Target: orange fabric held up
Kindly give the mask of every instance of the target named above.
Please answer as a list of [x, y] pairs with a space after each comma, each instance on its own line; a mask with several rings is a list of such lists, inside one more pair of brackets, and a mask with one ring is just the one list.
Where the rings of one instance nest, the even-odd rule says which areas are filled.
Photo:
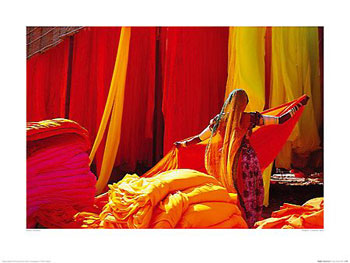
[[269, 218], [256, 222], [255, 227], [258, 228], [267, 228], [300, 229], [322, 229], [324, 226], [324, 201], [323, 196], [319, 198], [315, 198], [308, 201], [301, 206], [286, 203], [281, 206], [279, 210], [272, 213], [271, 218]]

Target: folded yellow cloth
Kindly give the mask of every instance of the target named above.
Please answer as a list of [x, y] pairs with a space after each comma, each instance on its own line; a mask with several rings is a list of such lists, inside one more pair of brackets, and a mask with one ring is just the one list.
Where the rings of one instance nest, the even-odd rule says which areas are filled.
[[218, 180], [211, 176], [191, 169], [177, 169], [161, 173], [153, 177], [145, 178], [141, 178], [134, 174], [132, 175], [128, 174], [120, 182], [109, 185], [108, 202], [103, 208], [99, 215], [86, 213], [81, 213], [76, 215], [76, 219], [81, 222], [83, 227], [100, 228], [173, 228], [177, 227], [190, 228], [202, 228], [206, 227], [215, 228], [229, 228], [233, 227], [242, 228], [246, 228], [245, 222], [237, 205], [237, 195], [232, 193], [228, 193]]
[[176, 227], [179, 228], [206, 228], [224, 221], [228, 219], [233, 215], [241, 215], [239, 208], [234, 204], [226, 202], [205, 202], [202, 203], [191, 205], [183, 215]]
[[174, 228], [178, 222], [181, 218], [184, 211], [186, 211], [189, 205], [204, 202], [214, 201], [219, 202], [226, 202], [228, 203], [232, 201], [230, 196], [225, 188], [221, 186], [212, 184], [205, 184], [205, 185], [194, 187], [189, 188], [177, 193], [168, 195], [166, 199], [160, 202], [159, 206], [155, 209], [154, 215], [151, 221], [152, 228]]

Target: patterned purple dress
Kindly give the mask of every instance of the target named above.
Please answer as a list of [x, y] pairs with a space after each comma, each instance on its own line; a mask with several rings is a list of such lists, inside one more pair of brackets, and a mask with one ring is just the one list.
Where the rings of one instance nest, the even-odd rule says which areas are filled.
[[237, 179], [239, 182], [236, 188], [238, 192], [241, 207], [242, 207], [245, 213], [245, 218], [249, 227], [253, 227], [255, 222], [261, 219], [262, 212], [263, 206], [264, 192], [263, 181], [259, 161], [256, 154], [249, 141], [249, 136], [251, 131], [258, 123], [259, 117], [262, 116], [258, 113], [251, 113], [251, 122], [250, 131], [243, 140], [239, 151], [240, 153], [240, 159], [238, 172]]

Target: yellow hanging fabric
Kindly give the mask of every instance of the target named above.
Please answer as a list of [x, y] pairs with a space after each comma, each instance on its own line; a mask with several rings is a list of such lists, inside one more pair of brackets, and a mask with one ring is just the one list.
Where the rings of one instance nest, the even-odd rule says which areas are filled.
[[313, 98], [313, 104], [316, 123], [319, 129], [323, 123], [322, 103], [321, 80], [320, 66], [319, 55], [319, 43], [318, 28], [310, 28], [307, 32], [308, 43], [308, 50], [310, 59], [311, 75], [311, 90]]
[[[315, 54], [318, 50], [310, 52], [311, 48], [316, 46], [318, 42], [317, 33], [318, 28], [304, 27], [293, 27], [285, 28], [277, 27], [272, 29], [272, 52], [271, 69], [272, 73], [270, 99], [270, 106], [273, 107], [294, 99], [299, 97], [303, 94], [307, 94], [310, 98], [308, 105], [305, 109], [303, 115], [297, 124], [284, 148], [276, 159], [276, 166], [290, 169], [292, 155], [291, 153], [292, 149], [297, 153], [306, 155], [318, 148], [320, 143], [317, 127], [315, 110], [319, 113], [320, 103], [320, 91], [316, 94], [317, 86], [313, 89], [312, 85], [319, 85], [315, 79], [317, 78], [317, 71], [311, 68], [318, 66], [318, 55]], [[321, 120], [320, 116], [317, 116], [319, 123]], [[316, 110], [313, 106], [316, 105]]]
[[[229, 34], [228, 59], [228, 74], [225, 95], [225, 100], [234, 89], [243, 89], [248, 93], [249, 101], [245, 111], [263, 111], [265, 104], [265, 36], [266, 28], [262, 27], [229, 27]], [[264, 192], [265, 190], [264, 201], [264, 205], [268, 206], [269, 193], [270, 177], [273, 163], [272, 163], [263, 171]]]
[[107, 137], [100, 174], [96, 184], [96, 193], [99, 194], [102, 192], [108, 181], [112, 170], [119, 145], [121, 132], [121, 125], [123, 110], [124, 97], [125, 83], [128, 61], [129, 48], [131, 28], [127, 27], [122, 27], [116, 60], [110, 88], [106, 104], [99, 129], [92, 149], [90, 155], [90, 165], [93, 160], [97, 150], [104, 135], [108, 121], [110, 121]]
[[249, 102], [245, 111], [262, 111], [265, 103], [265, 68], [264, 64], [265, 48], [265, 34], [266, 28], [262, 27], [230, 27], [229, 31], [228, 64], [228, 76], [226, 85], [225, 100], [234, 89], [244, 89], [247, 93], [249, 98]]

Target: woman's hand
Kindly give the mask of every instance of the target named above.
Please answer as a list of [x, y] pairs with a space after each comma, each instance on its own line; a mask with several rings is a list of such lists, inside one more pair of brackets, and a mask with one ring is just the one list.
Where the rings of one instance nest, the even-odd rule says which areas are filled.
[[306, 105], [309, 99], [309, 96], [306, 95], [305, 97], [301, 102], [302, 105]]
[[183, 141], [178, 141], [173, 144], [177, 147], [176, 148], [184, 147], [188, 146], [186, 144], [187, 141], [185, 140]]
[[218, 116], [217, 114], [215, 117], [210, 120], [209, 124], [210, 126], [214, 125], [217, 119], [217, 115]]

